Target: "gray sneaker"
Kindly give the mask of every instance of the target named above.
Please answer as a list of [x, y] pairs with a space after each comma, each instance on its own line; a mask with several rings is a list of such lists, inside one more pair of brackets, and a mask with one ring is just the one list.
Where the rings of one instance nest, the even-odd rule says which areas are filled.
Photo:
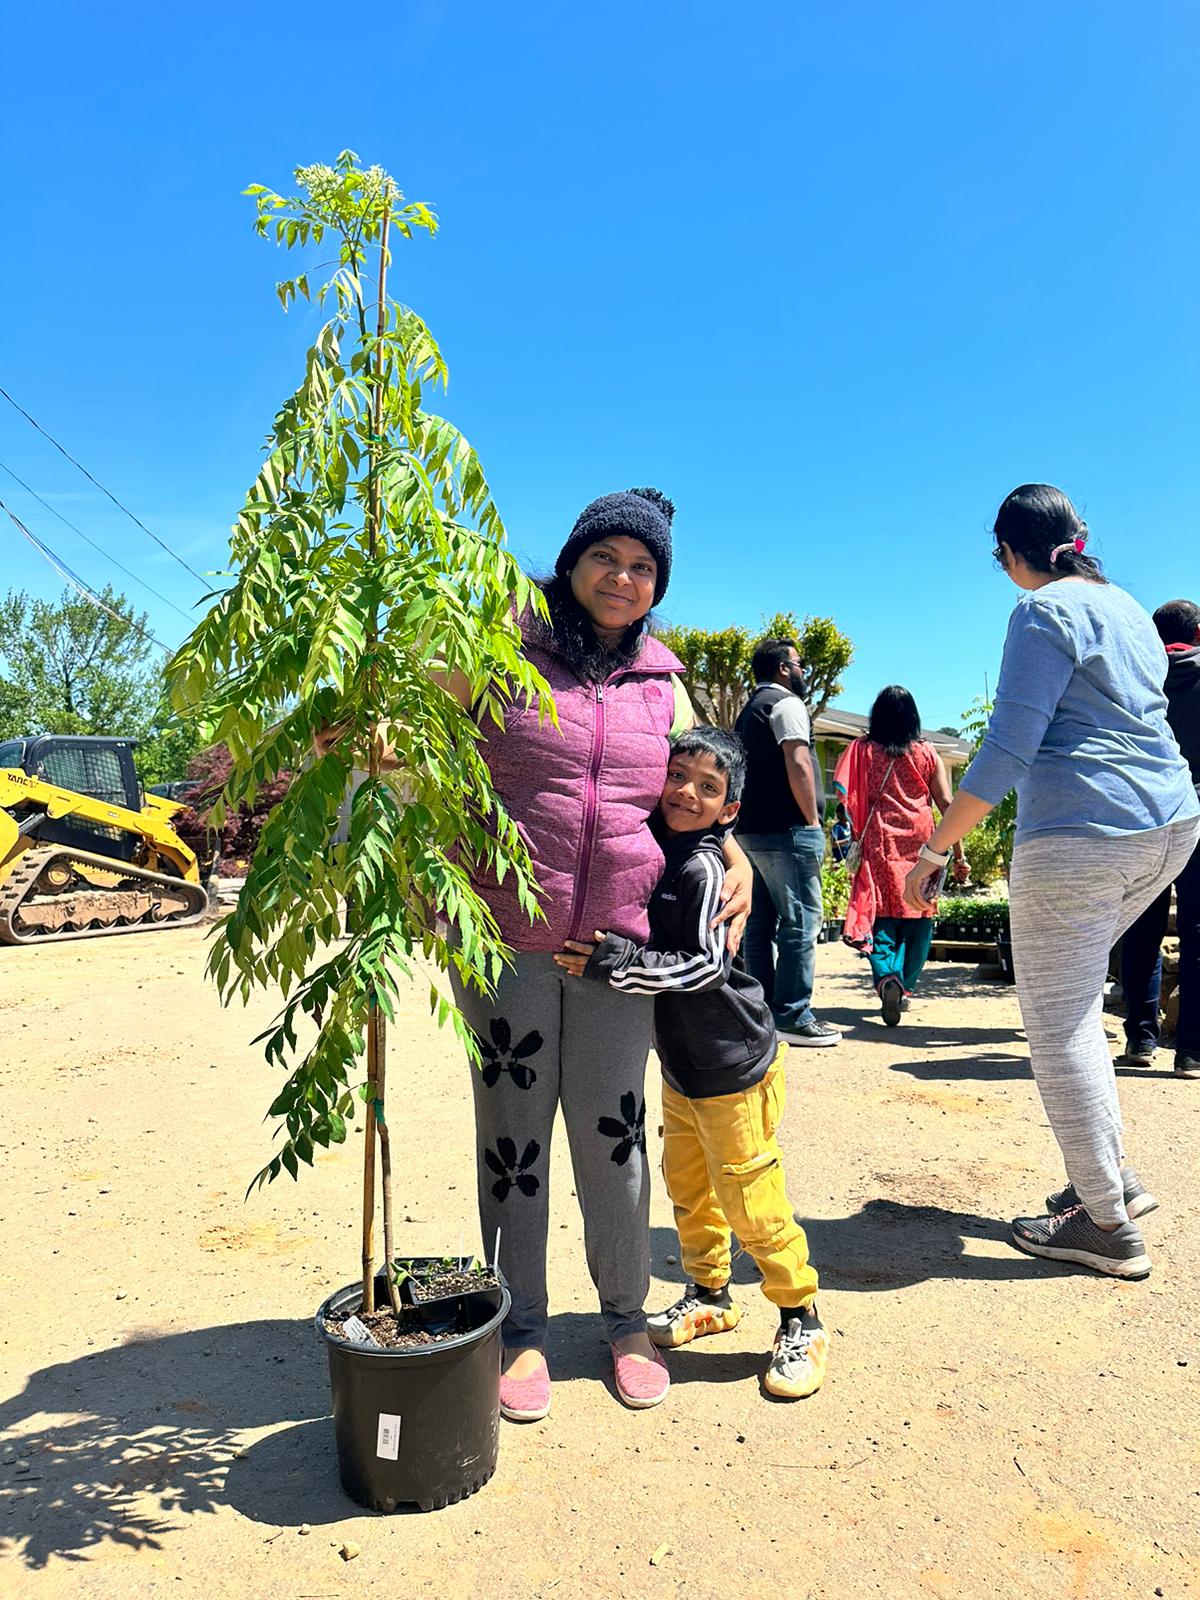
[[1156, 1047], [1153, 1043], [1139, 1041], [1135, 1044], [1127, 1044], [1125, 1049], [1117, 1059], [1117, 1064], [1140, 1069], [1146, 1069], [1153, 1065]]
[[1200, 1058], [1185, 1054], [1176, 1054], [1174, 1064], [1174, 1072], [1177, 1077], [1192, 1079], [1193, 1078], [1200, 1078]]
[[885, 1025], [893, 1028], [899, 1025], [903, 1008], [904, 994], [903, 987], [896, 978], [887, 978], [880, 987], [881, 1011]]
[[841, 1033], [832, 1025], [813, 1019], [795, 1029], [777, 1029], [778, 1036], [781, 1041], [793, 1046], [818, 1048], [835, 1046], [840, 1043]]
[[1056, 1216], [1014, 1219], [1010, 1227], [1013, 1245], [1028, 1254], [1048, 1259], [1081, 1264], [1106, 1275], [1138, 1280], [1147, 1276], [1152, 1268], [1141, 1233], [1133, 1222], [1125, 1222], [1110, 1233], [1098, 1228], [1081, 1205]]
[[[1144, 1187], [1134, 1169], [1127, 1165], [1122, 1170], [1125, 1208], [1130, 1221], [1135, 1220], [1156, 1210], [1159, 1205], [1157, 1198]], [[1082, 1204], [1073, 1183], [1068, 1183], [1063, 1189], [1046, 1197], [1047, 1210], [1050, 1216], [1057, 1216]]]

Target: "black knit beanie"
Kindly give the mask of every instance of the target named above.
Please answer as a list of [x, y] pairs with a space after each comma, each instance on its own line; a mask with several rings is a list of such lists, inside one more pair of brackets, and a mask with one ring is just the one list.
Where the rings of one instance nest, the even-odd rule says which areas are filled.
[[556, 576], [566, 577], [581, 553], [593, 544], [609, 536], [627, 536], [641, 541], [655, 558], [657, 565], [654, 604], [662, 599], [669, 581], [672, 554], [671, 525], [675, 510], [671, 501], [655, 487], [632, 489], [602, 496], [589, 504], [579, 516], [555, 563]]

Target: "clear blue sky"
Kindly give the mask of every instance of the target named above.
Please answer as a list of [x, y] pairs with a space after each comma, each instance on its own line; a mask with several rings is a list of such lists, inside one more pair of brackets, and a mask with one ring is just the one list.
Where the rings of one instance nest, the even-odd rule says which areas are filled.
[[[292, 167], [354, 148], [440, 212], [442, 233], [402, 250], [396, 282], [439, 335], [453, 372], [446, 408], [479, 448], [519, 555], [544, 568], [587, 499], [617, 487], [653, 482], [677, 501], [675, 575], [663, 611], [674, 620], [717, 627], [782, 607], [834, 615], [858, 646], [842, 704], [861, 710], [884, 682], [908, 683], [930, 725], [953, 721], [995, 668], [1014, 591], [989, 562], [988, 524], [1006, 490], [1025, 479], [1059, 482], [1083, 508], [1111, 573], [1147, 604], [1200, 590], [1196, 195], [1200, 13], [1187, 1], [815, 6], [615, 3], [594, 7], [425, 0], [357, 12], [306, 3], [98, 8], [71, 0], [56, 8], [10, 8], [4, 30], [4, 386], [199, 571], [214, 569], [275, 403], [294, 383], [316, 313], [282, 316], [272, 290], [285, 258], [252, 234], [248, 182], [288, 189]], [[186, 609], [200, 588], [0, 402], [0, 458], [146, 581]], [[187, 630], [182, 618], [132, 584], [0, 474], [0, 494], [89, 581], [125, 589], [170, 644]], [[62, 585], [3, 520], [4, 583], [52, 595]]]

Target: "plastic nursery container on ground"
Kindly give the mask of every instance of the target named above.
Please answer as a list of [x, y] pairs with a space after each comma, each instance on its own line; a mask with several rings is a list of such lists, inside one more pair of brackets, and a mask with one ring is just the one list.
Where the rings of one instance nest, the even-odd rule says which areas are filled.
[[[327, 1324], [357, 1313], [362, 1301], [360, 1282], [332, 1294], [317, 1311], [316, 1326], [328, 1352], [339, 1474], [343, 1488], [357, 1503], [380, 1512], [415, 1503], [422, 1510], [435, 1510], [468, 1497], [491, 1479], [497, 1465], [499, 1433], [500, 1328], [511, 1301], [505, 1285], [462, 1295], [463, 1311], [468, 1330], [432, 1345], [390, 1350], [353, 1341], [332, 1333]], [[381, 1273], [376, 1280], [376, 1305], [387, 1305], [387, 1285]]]

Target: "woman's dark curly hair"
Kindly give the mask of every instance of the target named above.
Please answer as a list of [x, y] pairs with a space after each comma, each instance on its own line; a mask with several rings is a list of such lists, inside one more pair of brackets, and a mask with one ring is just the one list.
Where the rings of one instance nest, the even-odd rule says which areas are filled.
[[621, 640], [613, 647], [606, 646], [597, 635], [590, 615], [574, 596], [569, 575], [539, 580], [539, 585], [546, 599], [549, 612], [549, 629], [543, 622], [536, 627], [544, 642], [552, 643], [584, 681], [598, 683], [605, 681], [612, 673], [632, 664], [640, 653], [643, 636], [649, 631], [652, 618], [649, 614], [628, 626]]

